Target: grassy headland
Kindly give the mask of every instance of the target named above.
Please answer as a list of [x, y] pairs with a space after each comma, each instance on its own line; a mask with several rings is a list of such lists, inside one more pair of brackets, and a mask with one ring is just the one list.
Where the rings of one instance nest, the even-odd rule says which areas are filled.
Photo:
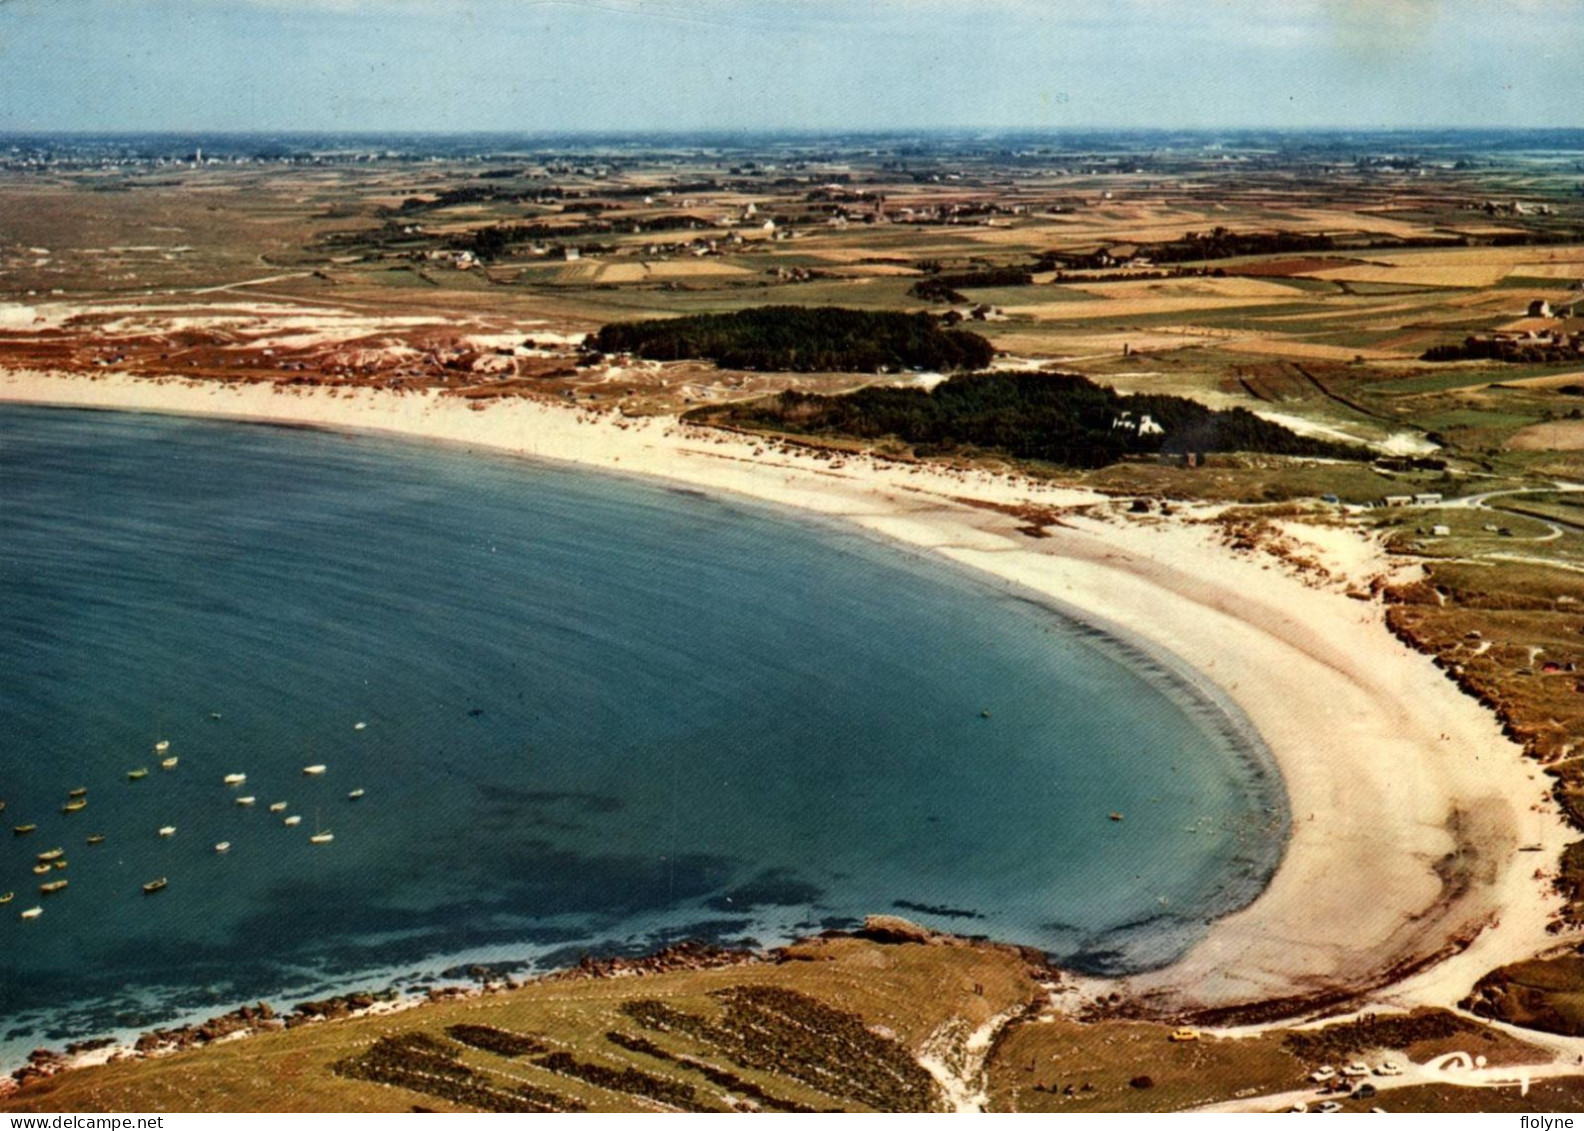
[[[1116, 1017], [1111, 1002], [1086, 999], [1025, 951], [931, 934], [897, 921], [881, 921], [863, 937], [827, 937], [764, 954], [695, 954], [697, 962], [592, 965], [520, 987], [497, 984], [467, 995], [441, 994], [411, 1010], [325, 1020], [267, 1020], [246, 1038], [39, 1077], [0, 1102], [3, 1111], [249, 1110], [435, 1111], [928, 1111], [980, 1105], [999, 1111], [1170, 1111], [1305, 1088], [1307, 1075], [1321, 1065], [1354, 1059], [1419, 1061], [1464, 1048], [1497, 1064], [1544, 1064], [1551, 1054], [1469, 1020], [1438, 1010], [1304, 1031], [1274, 1030], [1253, 1038], [1172, 1040], [1173, 1024]], [[1410, 1109], [1421, 1105], [1349, 1099], [1346, 1088], [1335, 1095], [1349, 1110]]]

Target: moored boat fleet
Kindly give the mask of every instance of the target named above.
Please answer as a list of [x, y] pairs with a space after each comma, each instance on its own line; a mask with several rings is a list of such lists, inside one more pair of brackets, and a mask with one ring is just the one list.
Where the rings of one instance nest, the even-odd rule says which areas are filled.
[[[66, 869], [69, 865], [65, 848], [57, 846], [36, 853], [31, 869], [35, 876], [43, 877]], [[89, 787], [74, 786], [68, 790], [59, 810], [63, 819], [71, 819], [89, 808]], [[171, 752], [171, 740], [161, 739], [152, 745], [162, 770], [175, 770], [180, 764], [179, 756]], [[295, 828], [302, 824], [302, 815], [289, 813], [290, 803], [280, 799], [269, 803], [268, 812], [281, 817], [282, 827]], [[39, 881], [37, 889], [40, 896], [55, 896], [69, 889], [69, 879], [58, 878]], [[322, 845], [334, 842], [334, 832], [324, 827], [316, 809], [315, 831], [308, 837], [309, 844]], [[169, 877], [163, 875], [141, 884], [142, 894], [150, 895], [163, 891], [169, 886]], [[38, 821], [27, 821], [12, 825], [13, 838], [25, 837], [39, 831]], [[329, 767], [322, 762], [302, 766], [302, 776], [316, 779], [326, 777]], [[233, 772], [222, 776], [222, 785], [233, 789], [247, 782], [247, 773]], [[151, 775], [146, 765], [125, 772], [127, 783], [141, 782]], [[161, 840], [175, 839], [178, 829], [174, 823], [158, 826], [154, 834]], [[24, 921], [38, 919], [43, 915], [44, 906], [33, 906], [20, 911], [19, 918]], [[254, 794], [232, 798], [235, 807], [245, 809], [253, 807], [258, 799]], [[91, 847], [105, 844], [107, 837], [102, 831], [86, 835], [85, 844]], [[213, 846], [214, 855], [227, 855], [232, 849], [232, 841], [222, 839]], [[0, 906], [11, 904], [16, 898], [16, 891], [0, 891]], [[351, 802], [365, 797], [366, 790], [359, 786], [346, 795]], [[7, 801], [0, 799], [0, 812], [5, 810]], [[363, 730], [366, 724], [359, 722], [354, 729]]]

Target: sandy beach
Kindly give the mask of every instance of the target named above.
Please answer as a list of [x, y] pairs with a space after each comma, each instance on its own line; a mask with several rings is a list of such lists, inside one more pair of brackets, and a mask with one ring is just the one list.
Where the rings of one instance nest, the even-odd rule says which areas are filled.
[[519, 399], [480, 403], [425, 393], [216, 383], [0, 371], [0, 401], [224, 417], [400, 435], [667, 479], [708, 491], [727, 491], [840, 519], [904, 546], [937, 554], [1027, 590], [1169, 655], [1239, 707], [1266, 741], [1282, 772], [1294, 820], [1291, 842], [1271, 885], [1251, 906], [1217, 923], [1202, 942], [1174, 966], [1128, 980], [1127, 988], [1172, 1009], [1227, 1006], [1353, 987], [1384, 1004], [1453, 1004], [1487, 970], [1547, 948], [1546, 921], [1559, 901], [1533, 872], [1552, 867], [1571, 835], [1547, 796], [1547, 781], [1483, 708], [1385, 630], [1379, 604], [1349, 599], [1344, 590], [1392, 566], [1376, 549], [1349, 534], [1330, 540], [1336, 575], [1328, 583], [1301, 578], [1264, 554], [1234, 554], [1190, 514], [1139, 519], [1072, 516], [1037, 540], [1019, 532], [1020, 520], [970, 502], [1068, 507], [1102, 501], [1098, 495], [985, 474], [962, 474], [857, 458], [835, 462], [660, 418], [636, 419]]

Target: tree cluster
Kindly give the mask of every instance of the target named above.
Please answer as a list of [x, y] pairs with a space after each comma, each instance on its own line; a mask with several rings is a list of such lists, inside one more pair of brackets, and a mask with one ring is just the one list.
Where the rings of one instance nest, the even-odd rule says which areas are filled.
[[556, 190], [537, 187], [525, 190], [510, 190], [491, 185], [481, 185], [473, 184], [442, 190], [432, 197], [411, 196], [403, 200], [398, 209], [401, 214], [409, 214], [432, 211], [465, 204], [539, 202], [561, 195]]
[[1332, 236], [1320, 233], [1272, 232], [1235, 233], [1221, 226], [1206, 232], [1188, 232], [1182, 240], [1140, 248], [1138, 253], [1156, 262], [1170, 262], [1217, 259], [1264, 254], [1284, 254], [1333, 251], [1338, 243]]
[[1450, 343], [1433, 346], [1422, 353], [1421, 360], [1430, 361], [1493, 360], [1510, 363], [1537, 364], [1568, 362], [1575, 363], [1580, 360], [1581, 348], [1577, 342], [1555, 338], [1539, 339], [1491, 338], [1470, 336], [1462, 343]]
[[1033, 276], [1029, 269], [1020, 267], [1001, 267], [969, 272], [934, 274], [919, 280], [908, 290], [910, 295], [929, 301], [960, 303], [969, 301], [957, 288], [1026, 286], [1033, 284]]
[[1168, 263], [1213, 260], [1260, 255], [1388, 250], [1426, 247], [1513, 246], [1567, 244], [1579, 242], [1584, 233], [1567, 230], [1507, 232], [1476, 238], [1464, 235], [1399, 237], [1368, 233], [1341, 234], [1335, 235], [1286, 231], [1234, 232], [1219, 226], [1205, 232], [1187, 232], [1180, 240], [1140, 246], [1136, 254], [1157, 263]]
[[786, 391], [776, 398], [715, 410], [715, 418], [749, 428], [876, 440], [894, 438], [904, 441], [921, 457], [979, 450], [1085, 469], [1105, 466], [1130, 456], [1238, 451], [1342, 459], [1368, 459], [1370, 454], [1361, 447], [1300, 435], [1241, 408], [1217, 411], [1182, 397], [1143, 394], [1123, 395], [1074, 374], [1013, 373], [962, 375], [929, 389], [872, 386], [840, 397]]
[[605, 353], [628, 353], [654, 360], [710, 359], [725, 368], [801, 372], [883, 372], [917, 368], [946, 371], [982, 368], [993, 358], [993, 346], [981, 336], [965, 331], [943, 329], [939, 320], [927, 313], [876, 312], [833, 307], [768, 306], [726, 314], [702, 314], [669, 319], [611, 323], [585, 341], [588, 348]]

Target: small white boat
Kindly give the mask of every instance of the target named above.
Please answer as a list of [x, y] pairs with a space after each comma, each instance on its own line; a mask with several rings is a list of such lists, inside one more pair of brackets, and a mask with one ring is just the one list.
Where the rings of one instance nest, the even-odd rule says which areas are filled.
[[318, 776], [324, 774], [327, 768], [325, 764], [314, 764], [303, 767], [303, 775], [312, 776]]
[[169, 740], [160, 740], [154, 744], [154, 752], [159, 753], [164, 753], [169, 750], [171, 744]]
[[214, 851], [219, 854], [223, 854], [229, 851], [231, 846], [229, 841], [223, 841], [215, 844]]
[[283, 824], [288, 827], [294, 827], [300, 824], [302, 819], [300, 815], [292, 815], [284, 818]]
[[174, 826], [164, 826], [158, 829], [158, 835], [162, 838], [172, 838], [177, 830]]
[[315, 834], [309, 837], [310, 843], [317, 844], [325, 844], [333, 841], [333, 833], [326, 831]]
[[179, 764], [179, 759], [176, 755], [164, 759], [160, 762], [162, 769], [167, 770], [173, 769]]
[[269, 811], [273, 813], [285, 811], [288, 806], [287, 802], [282, 801], [269, 804]]
[[233, 773], [225, 775], [223, 779], [223, 783], [228, 786], [235, 786], [244, 783], [247, 779], [246, 773]]
[[365, 796], [365, 790], [360, 787], [349, 792], [348, 797], [349, 800], [358, 800]]
[[36, 906], [35, 907], [25, 910], [20, 913], [20, 918], [25, 920], [38, 919], [42, 914], [44, 909]]
[[361, 721], [354, 724], [354, 730], [359, 731], [366, 729], [368, 723]]
[[242, 796], [235, 799], [235, 805], [246, 807], [254, 805], [256, 798], [253, 796]]

